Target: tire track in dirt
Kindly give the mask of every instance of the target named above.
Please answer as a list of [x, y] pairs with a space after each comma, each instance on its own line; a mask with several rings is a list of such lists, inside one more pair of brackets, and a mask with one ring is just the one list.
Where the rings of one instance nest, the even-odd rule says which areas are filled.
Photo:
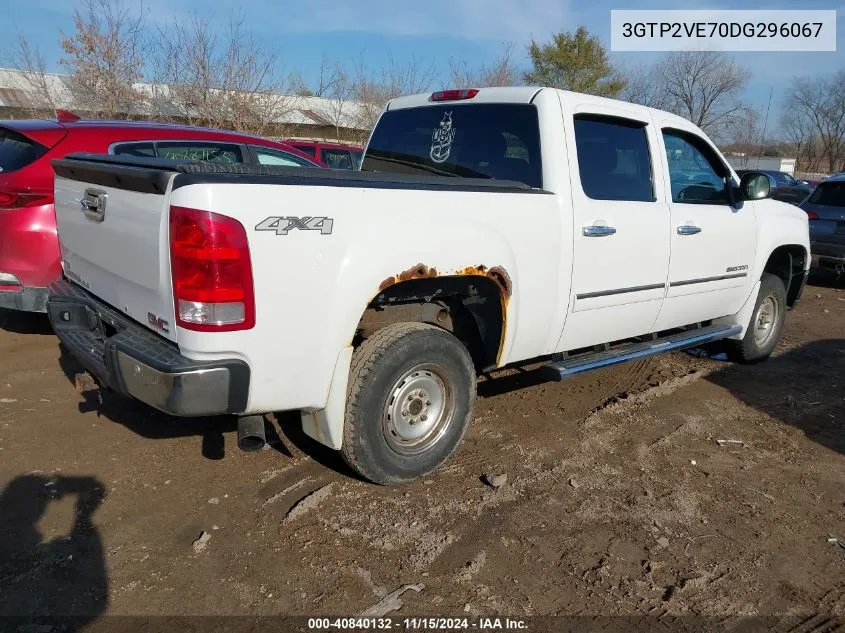
[[[580, 454], [601, 449], [612, 437], [592, 447], [580, 430], [595, 409], [613, 393], [628, 395], [614, 406], [619, 409], [634, 405], [652, 390], [660, 396], [701, 377], [693, 372], [697, 366], [711, 362], [680, 354], [661, 359], [651, 359], [605, 370], [600, 386], [583, 385], [577, 380], [528, 387], [528, 393], [544, 392], [552, 403], [529, 412], [523, 397], [510, 393], [482, 399], [464, 448], [432, 477], [403, 487], [401, 493], [348, 480], [341, 482], [309, 531], [308, 540], [333, 541], [338, 551], [353, 551], [362, 544], [389, 557], [404, 556], [414, 570], [448, 577], [462, 571], [453, 569], [456, 563], [475, 560], [484, 550], [500, 548], [497, 524], [503, 529], [525, 520], [525, 500], [533, 498], [550, 504], [549, 490], [566, 490], [569, 497], [573, 494], [570, 475], [588, 466], [576, 457]], [[498, 491], [479, 487], [477, 479], [495, 465], [510, 475], [506, 486]], [[607, 423], [602, 431], [613, 436], [625, 433], [624, 427]], [[579, 402], [575, 411], [563, 413], [560, 405], [568, 403], [575, 395]], [[271, 481], [279, 490], [290, 481], [290, 476]], [[488, 599], [496, 600], [497, 591], [482, 587]], [[296, 468], [296, 476], [303, 476], [302, 469]], [[588, 485], [594, 477], [583, 477]], [[311, 481], [309, 488], [321, 486]], [[540, 522], [540, 514], [531, 519]]]

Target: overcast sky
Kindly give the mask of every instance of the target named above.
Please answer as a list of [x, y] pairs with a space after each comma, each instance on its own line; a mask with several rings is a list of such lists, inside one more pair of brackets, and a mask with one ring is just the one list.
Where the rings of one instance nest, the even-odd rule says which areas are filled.
[[[494, 61], [506, 41], [515, 43], [520, 63], [527, 65], [525, 46], [533, 39], [544, 41], [557, 31], [573, 30], [582, 24], [603, 39], [609, 47], [610, 9], [711, 9], [839, 9], [843, 0], [765, 0], [609, 0], [428, 0], [424, 3], [401, 0], [243, 0], [238, 4], [228, 0], [127, 0], [127, 5], [141, 7], [150, 26], [165, 25], [196, 10], [214, 22], [226, 23], [231, 6], [244, 10], [248, 25], [262, 42], [276, 49], [287, 71], [299, 70], [308, 81], [316, 77], [323, 56], [357, 59], [363, 54], [368, 66], [375, 69], [392, 56], [400, 63], [413, 58], [447, 72], [450, 58], [482, 63]], [[771, 88], [775, 88], [771, 115], [777, 117], [785, 83], [794, 75], [826, 73], [845, 68], [842, 15], [838, 17], [837, 52], [817, 53], [734, 53], [736, 59], [750, 68], [754, 75], [744, 98], [765, 110]], [[60, 71], [59, 30], [71, 31], [73, 8], [82, 4], [76, 0], [0, 0], [7, 13], [0, 25], [0, 47], [15, 40], [18, 30], [40, 47], [53, 70]], [[611, 53], [614, 62], [633, 63], [654, 61], [658, 53]]]

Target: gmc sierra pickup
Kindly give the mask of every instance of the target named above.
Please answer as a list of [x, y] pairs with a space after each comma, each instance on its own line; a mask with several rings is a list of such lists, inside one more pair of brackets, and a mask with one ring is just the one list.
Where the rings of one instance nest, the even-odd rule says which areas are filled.
[[386, 106], [370, 138], [360, 172], [215, 165], [96, 155], [74, 155], [55, 161], [55, 199], [64, 278], [51, 287], [47, 312], [62, 343], [103, 386], [177, 416], [238, 415], [241, 448], [255, 448], [263, 443], [263, 413], [299, 410], [305, 434], [337, 450], [362, 477], [382, 484], [406, 482], [437, 469], [458, 446], [471, 418], [478, 377], [497, 368], [539, 362], [550, 377], [558, 378], [640, 357], [724, 339], [732, 359], [756, 362], [770, 356], [780, 337], [786, 312], [801, 296], [810, 262], [807, 215], [793, 206], [772, 200], [768, 176], [749, 172], [740, 180], [703, 131], [676, 115], [627, 103], [552, 89], [518, 87], [446, 91], [394, 99]]

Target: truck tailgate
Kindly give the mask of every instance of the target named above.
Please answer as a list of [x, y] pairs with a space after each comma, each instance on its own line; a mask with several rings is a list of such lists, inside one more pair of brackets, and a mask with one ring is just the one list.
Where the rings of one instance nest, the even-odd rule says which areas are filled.
[[55, 160], [55, 209], [64, 272], [67, 277], [122, 313], [172, 341], [176, 341], [176, 333], [168, 240], [169, 183], [175, 173], [158, 169], [116, 164], [108, 161], [84, 163], [77, 161]]

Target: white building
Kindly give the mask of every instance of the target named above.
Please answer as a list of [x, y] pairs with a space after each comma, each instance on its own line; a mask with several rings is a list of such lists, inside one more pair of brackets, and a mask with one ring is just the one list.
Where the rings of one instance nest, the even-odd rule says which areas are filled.
[[[267, 136], [321, 140], [361, 140], [366, 134], [365, 123], [369, 118], [362, 103], [351, 101], [341, 101], [320, 97], [306, 97], [295, 95], [281, 95], [285, 106], [276, 109], [280, 112], [263, 135]], [[41, 78], [20, 71], [0, 68], [0, 119], [32, 117], [35, 111], [50, 111], [50, 107], [45, 107], [45, 90], [53, 107], [72, 111], [89, 116], [97, 116], [97, 112], [88, 112], [74, 103], [71, 76], [49, 72]], [[159, 98], [148, 98], [138, 106], [136, 111], [125, 113], [135, 119], [155, 119], [180, 120], [179, 109], [159, 95], [168, 94], [165, 86], [138, 82], [134, 87], [139, 94], [146, 95], [158, 94]]]
[[784, 172], [794, 174], [796, 166], [796, 158], [761, 157], [752, 156], [742, 153], [730, 153], [725, 156], [730, 165], [736, 170], [768, 170]]

